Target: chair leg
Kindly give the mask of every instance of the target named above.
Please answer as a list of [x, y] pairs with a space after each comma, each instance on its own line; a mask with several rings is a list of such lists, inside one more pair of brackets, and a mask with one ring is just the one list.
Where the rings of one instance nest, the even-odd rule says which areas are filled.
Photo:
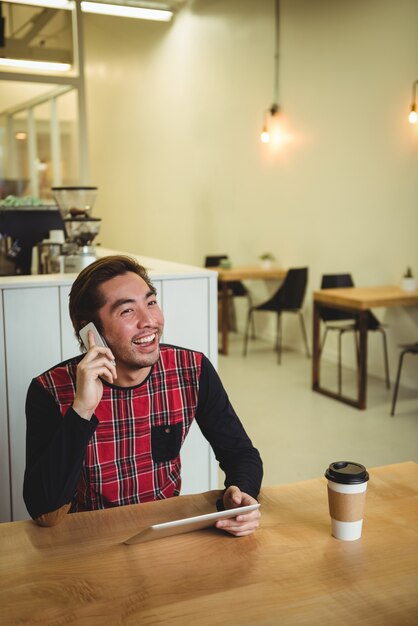
[[326, 338], [328, 330], [328, 329], [326, 326], [325, 329], [324, 333], [320, 347], [320, 353], [321, 355], [324, 348]]
[[353, 332], [355, 348], [356, 359], [357, 369], [357, 376], [359, 375], [360, 367], [360, 359], [359, 342], [358, 333], [355, 329]]
[[253, 310], [251, 307], [248, 311], [246, 325], [244, 338], [243, 355], [244, 356], [248, 355], [247, 354], [247, 348], [249, 332], [251, 318], [253, 314]]
[[399, 385], [402, 366], [403, 362], [403, 358], [406, 352], [405, 350], [401, 352], [399, 359], [398, 369], [396, 379], [393, 396], [391, 412], [391, 416], [394, 416], [396, 403], [397, 399]]
[[278, 355], [278, 364], [281, 364], [282, 341], [282, 316], [281, 312], [278, 312], [277, 323], [277, 331], [276, 344], [276, 348]]
[[280, 330], [279, 326], [280, 320], [280, 313], [277, 314], [276, 323], [276, 335], [274, 347], [274, 349], [277, 353], [279, 350], [279, 338]]
[[388, 358], [387, 341], [386, 334], [383, 328], [378, 328], [382, 335], [383, 344], [384, 360], [385, 369], [386, 383], [386, 388], [390, 390], [390, 384], [389, 369]]
[[309, 359], [310, 357], [307, 335], [303, 316], [302, 311], [297, 311], [300, 321], [304, 340], [306, 349], [306, 354]]
[[228, 329], [233, 332], [237, 332], [236, 316], [236, 312], [234, 298], [231, 293], [231, 295], [228, 301]]
[[[256, 338], [255, 319], [253, 315], [251, 319], [252, 325], [252, 333], [251, 337], [254, 341]], [[250, 293], [247, 293], [247, 297], [249, 306], [249, 310], [251, 310], [253, 308], [253, 304], [252, 299]]]
[[341, 396], [342, 390], [342, 361], [341, 357], [342, 343], [342, 336], [344, 331], [339, 329], [338, 334], [338, 392]]

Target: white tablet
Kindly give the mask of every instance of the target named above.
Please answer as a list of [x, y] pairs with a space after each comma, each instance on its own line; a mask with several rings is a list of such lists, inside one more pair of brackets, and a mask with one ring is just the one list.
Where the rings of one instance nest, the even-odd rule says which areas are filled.
[[230, 518], [250, 512], [259, 508], [261, 504], [258, 503], [249, 505], [212, 513], [171, 521], [150, 526], [124, 541], [125, 544], [134, 544], [154, 540], [160, 538], [176, 535], [201, 529], [213, 526], [217, 520]]

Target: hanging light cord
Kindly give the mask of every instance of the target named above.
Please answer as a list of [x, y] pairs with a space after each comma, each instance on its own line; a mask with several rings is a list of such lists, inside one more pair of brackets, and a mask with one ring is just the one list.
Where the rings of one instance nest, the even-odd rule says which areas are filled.
[[278, 99], [279, 95], [279, 45], [280, 23], [280, 0], [274, 0], [275, 12], [275, 40], [274, 63], [273, 92], [273, 102], [269, 108], [265, 110], [263, 117], [263, 123], [261, 137], [261, 141], [267, 144], [270, 140], [269, 123], [268, 121], [270, 116], [275, 116], [278, 112], [280, 108]]
[[412, 86], [412, 103], [416, 105], [416, 88], [418, 84], [418, 80], [415, 80]]
[[273, 106], [277, 111], [279, 99], [279, 47], [280, 25], [280, 0], [275, 0], [275, 43], [274, 66], [274, 83]]

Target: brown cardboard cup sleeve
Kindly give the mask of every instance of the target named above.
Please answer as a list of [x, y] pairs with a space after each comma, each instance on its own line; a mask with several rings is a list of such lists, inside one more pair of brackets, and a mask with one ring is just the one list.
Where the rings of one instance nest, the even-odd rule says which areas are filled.
[[328, 499], [330, 516], [335, 520], [346, 522], [350, 522], [362, 520], [364, 516], [365, 503], [366, 497], [366, 491], [354, 494], [345, 494], [334, 491], [328, 487]]

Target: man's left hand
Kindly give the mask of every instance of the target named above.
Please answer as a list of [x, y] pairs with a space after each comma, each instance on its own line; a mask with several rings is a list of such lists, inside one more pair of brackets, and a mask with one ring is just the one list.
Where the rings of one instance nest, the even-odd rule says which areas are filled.
[[[236, 517], [218, 521], [215, 526], [237, 537], [251, 534], [259, 527], [261, 515], [259, 509]], [[237, 486], [229, 486], [225, 492], [223, 498], [223, 502], [225, 509], [229, 509], [258, 503], [256, 499], [246, 493], [241, 491]]]

